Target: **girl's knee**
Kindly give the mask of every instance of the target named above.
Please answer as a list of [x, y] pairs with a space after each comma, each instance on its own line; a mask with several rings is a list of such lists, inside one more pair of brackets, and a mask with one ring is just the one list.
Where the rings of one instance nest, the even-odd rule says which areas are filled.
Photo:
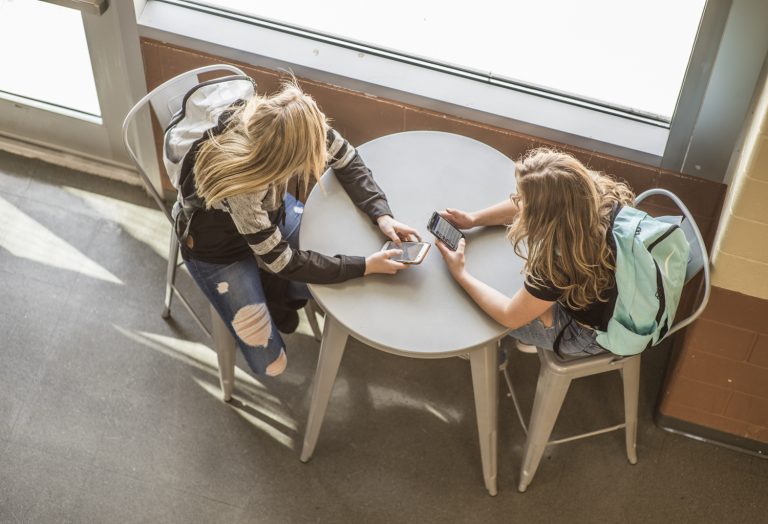
[[273, 377], [279, 375], [284, 372], [287, 366], [287, 356], [284, 349], [281, 349], [279, 356], [266, 368], [265, 375]]
[[266, 305], [257, 303], [244, 306], [237, 311], [232, 321], [232, 327], [239, 338], [245, 343], [250, 346], [266, 346], [269, 341], [272, 334], [272, 324], [270, 315]]
[[[255, 303], [244, 306], [237, 311], [232, 321], [232, 326], [236, 334], [242, 342], [241, 347], [252, 370], [257, 373], [263, 373], [269, 376], [277, 376], [285, 371], [287, 364], [287, 357], [278, 333], [273, 330], [273, 324], [266, 304]], [[264, 368], [264, 358], [276, 346], [281, 348], [277, 357]]]

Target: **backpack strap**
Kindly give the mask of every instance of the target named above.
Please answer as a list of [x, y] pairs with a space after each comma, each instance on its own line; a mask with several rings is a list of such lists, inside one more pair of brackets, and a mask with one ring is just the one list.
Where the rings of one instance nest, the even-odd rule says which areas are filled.
[[[615, 202], [614, 201], [611, 215], [610, 222], [606, 237], [607, 242], [615, 263], [617, 248], [613, 232], [615, 221], [623, 206]], [[603, 312], [603, 316], [599, 328], [602, 331], [606, 331], [609, 322], [614, 312], [618, 295], [618, 291], [614, 277], [614, 284], [613, 291], [610, 295]]]
[[[666, 297], [663, 285], [663, 281], [660, 269], [657, 262], [654, 259], [657, 287], [656, 296], [659, 301], [659, 308], [656, 315], [655, 320], [658, 325], [666, 308]], [[650, 244], [647, 249], [650, 253], [653, 249], [653, 248], [679, 228], [677, 224], [672, 224], [667, 230]], [[669, 328], [668, 323], [665, 321], [664, 325], [660, 327], [659, 336], [659, 341], [664, 338]], [[653, 342], [653, 341], [648, 342], [650, 348]]]

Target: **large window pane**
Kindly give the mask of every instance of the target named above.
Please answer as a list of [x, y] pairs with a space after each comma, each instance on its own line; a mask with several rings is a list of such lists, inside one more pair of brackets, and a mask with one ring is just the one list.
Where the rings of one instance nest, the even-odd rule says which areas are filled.
[[31, 0], [0, 0], [0, 58], [0, 97], [2, 92], [100, 117], [100, 111], [91, 64], [80, 12], [48, 3]]
[[347, 0], [274, 2], [254, 2], [250, 0], [207, 0], [202, 3], [339, 37], [515, 81], [670, 119], [673, 113], [706, 0], [644, 0], [635, 2], [610, 0], [507, 0], [476, 0], [458, 5], [439, 0], [392, 0], [376, 3]]

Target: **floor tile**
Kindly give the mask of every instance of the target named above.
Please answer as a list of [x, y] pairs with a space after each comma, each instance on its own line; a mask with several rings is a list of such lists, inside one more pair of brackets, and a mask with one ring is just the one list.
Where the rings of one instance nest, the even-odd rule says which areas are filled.
[[73, 520], [84, 523], [102, 523], [111, 522], [124, 524], [133, 523], [153, 523], [173, 524], [204, 523], [208, 524], [236, 522], [241, 510], [232, 506], [171, 488], [160, 482], [145, 482], [120, 474], [104, 471], [95, 471], [87, 480], [81, 495], [72, 511]]
[[74, 515], [73, 510], [87, 478], [89, 469], [86, 465], [22, 445], [10, 444], [0, 458], [0, 522], [16, 523], [41, 522], [80, 522]]

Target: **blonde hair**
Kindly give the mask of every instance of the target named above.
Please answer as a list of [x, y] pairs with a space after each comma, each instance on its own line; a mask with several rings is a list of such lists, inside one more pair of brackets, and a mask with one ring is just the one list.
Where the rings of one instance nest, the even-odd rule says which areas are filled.
[[216, 136], [211, 135], [201, 146], [197, 154], [195, 166], [195, 181], [198, 195], [203, 198], [208, 208], [225, 199], [242, 193], [263, 190], [274, 185], [285, 184], [295, 175], [303, 180], [305, 191], [311, 179], [317, 180], [325, 169], [327, 157], [326, 138], [326, 117], [319, 109], [314, 100], [300, 89], [295, 80], [291, 79], [282, 84], [280, 91], [270, 96], [255, 95], [242, 106], [234, 111], [222, 133]]
[[608, 301], [605, 291], [613, 285], [613, 256], [606, 240], [606, 233], [609, 227], [614, 204], [633, 206], [634, 194], [625, 184], [614, 180], [605, 174], [589, 170], [573, 156], [547, 148], [540, 148], [531, 151], [517, 163], [516, 177], [518, 193], [512, 198], [518, 201], [519, 211], [508, 232], [516, 253], [526, 259], [525, 272], [534, 286], [541, 287], [549, 283], [563, 292], [562, 302], [572, 309], [582, 309], [595, 301]]

